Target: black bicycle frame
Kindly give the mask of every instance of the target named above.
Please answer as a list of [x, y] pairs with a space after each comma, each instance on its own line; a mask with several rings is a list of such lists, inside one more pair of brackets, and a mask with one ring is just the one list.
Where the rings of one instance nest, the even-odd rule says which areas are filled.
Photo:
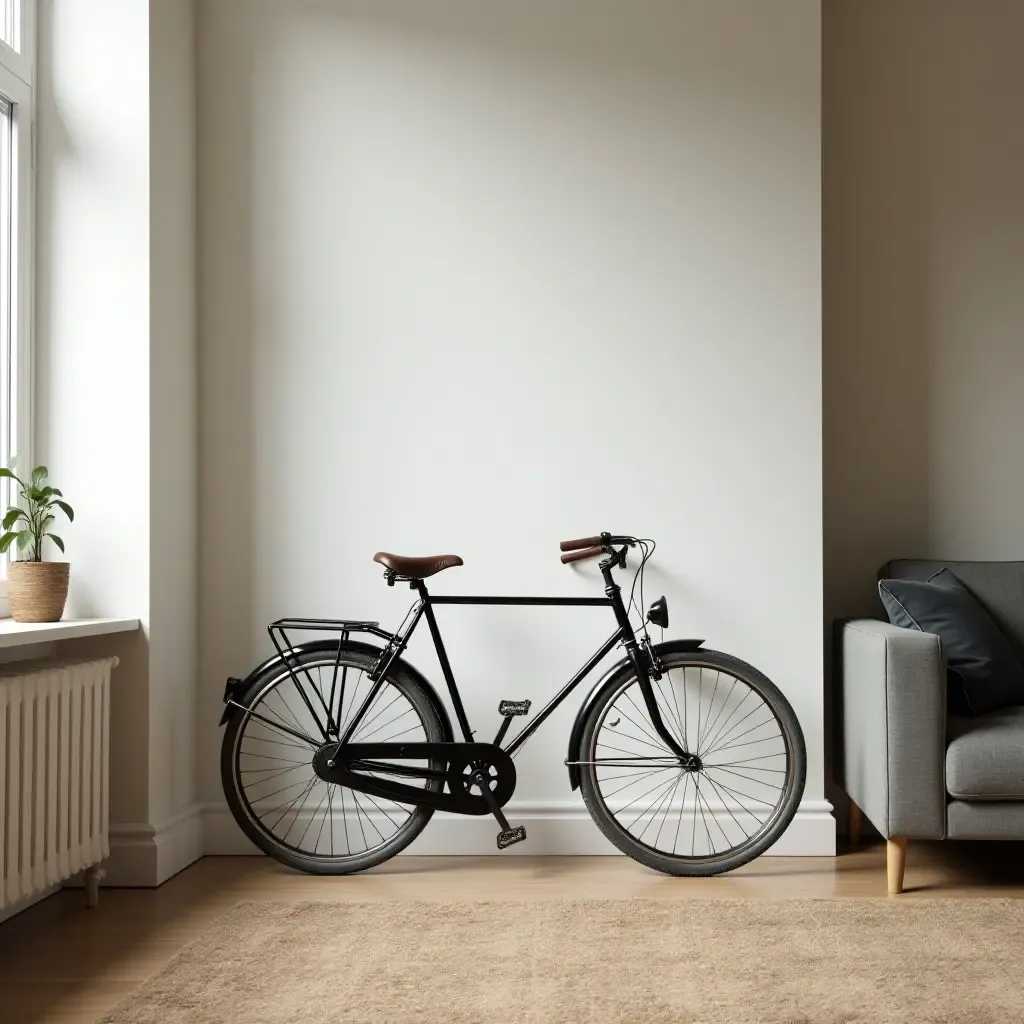
[[[377, 628], [365, 630], [389, 639], [369, 677], [374, 683], [339, 740], [343, 744], [349, 741], [382, 686], [389, 667], [404, 651], [421, 618], [426, 618], [456, 716], [465, 741], [474, 743], [474, 734], [467, 717], [434, 613], [434, 607], [440, 605], [574, 607], [609, 607], [614, 611], [617, 622], [616, 630], [537, 714], [502, 749], [511, 756], [516, 752], [579, 684], [615, 646], [621, 643], [633, 665], [654, 728], [673, 753], [682, 758], [690, 757], [671, 734], [660, 715], [651, 681], [651, 667], [645, 662], [621, 597], [621, 589], [610, 576], [616, 560], [607, 558], [600, 566], [605, 584], [605, 596], [601, 598], [569, 597], [431, 596], [422, 579], [408, 580], [420, 598], [407, 615], [404, 623], [396, 634], [387, 634]], [[377, 627], [376, 623], [358, 625]]]

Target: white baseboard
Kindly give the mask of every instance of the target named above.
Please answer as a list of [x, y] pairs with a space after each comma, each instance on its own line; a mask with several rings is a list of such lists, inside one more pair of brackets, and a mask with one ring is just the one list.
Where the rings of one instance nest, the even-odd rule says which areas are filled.
[[[615, 855], [619, 852], [602, 834], [582, 806], [573, 804], [517, 805], [513, 802], [503, 809], [511, 824], [526, 826], [528, 840], [504, 851], [503, 855]], [[424, 831], [404, 852], [409, 855], [492, 855], [497, 853], [496, 844], [497, 825], [491, 817], [468, 817], [437, 812]], [[793, 822], [785, 834], [766, 854], [777, 856], [834, 856], [836, 851], [836, 828], [831, 805], [827, 800], [803, 801]], [[208, 804], [203, 809], [203, 849], [206, 855], [247, 855], [260, 853], [239, 829], [225, 804]]]
[[119, 887], [156, 887], [204, 855], [203, 808], [201, 804], [194, 804], [166, 820], [155, 825], [148, 823], [128, 823], [112, 824], [110, 828], [110, 858], [103, 864], [106, 874], [103, 885]]

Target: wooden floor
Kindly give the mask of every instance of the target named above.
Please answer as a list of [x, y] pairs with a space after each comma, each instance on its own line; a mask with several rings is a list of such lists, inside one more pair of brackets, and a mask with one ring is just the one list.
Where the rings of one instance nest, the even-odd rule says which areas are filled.
[[[217, 916], [241, 900], [477, 900], [621, 898], [684, 899], [691, 898], [886, 897], [885, 846], [875, 845], [833, 859], [765, 857], [730, 875], [712, 879], [675, 879], [656, 874], [622, 857], [545, 858], [513, 857], [459, 858], [401, 857], [360, 876], [320, 878], [295, 874], [264, 858], [206, 858], [154, 891], [103, 889], [99, 909], [87, 911], [80, 890], [66, 890], [0, 925], [0, 1020], [5, 1024], [92, 1024], [124, 995], [157, 970]], [[1024, 896], [1024, 860], [1018, 843], [912, 843], [903, 900], [924, 897]]]

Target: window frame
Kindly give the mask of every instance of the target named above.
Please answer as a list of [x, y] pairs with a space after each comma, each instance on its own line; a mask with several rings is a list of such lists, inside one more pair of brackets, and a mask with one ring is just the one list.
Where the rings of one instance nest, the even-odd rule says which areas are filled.
[[[34, 386], [33, 363], [34, 313], [35, 154], [36, 126], [34, 83], [36, 56], [36, 0], [14, 0], [16, 48], [0, 39], [0, 94], [11, 104], [12, 142], [11, 185], [13, 200], [11, 208], [11, 318], [9, 395], [4, 397], [10, 401], [10, 454], [16, 454], [20, 467], [31, 466], [33, 457], [33, 406]], [[0, 564], [0, 601], [6, 604], [6, 571], [8, 560], [6, 555]], [[6, 607], [0, 609], [0, 615], [6, 614]]]

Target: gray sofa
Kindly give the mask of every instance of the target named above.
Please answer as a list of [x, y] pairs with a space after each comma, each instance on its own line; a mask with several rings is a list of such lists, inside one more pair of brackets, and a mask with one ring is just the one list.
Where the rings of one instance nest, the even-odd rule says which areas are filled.
[[[858, 840], [862, 813], [887, 840], [888, 885], [891, 895], [902, 891], [909, 839], [1024, 839], [1024, 707], [1014, 707], [981, 717], [966, 719], [946, 716], [946, 663], [939, 637], [869, 618], [839, 622], [836, 632], [837, 704], [839, 781], [851, 799], [850, 840]], [[881, 570], [880, 578], [926, 579], [945, 565], [983, 602], [1024, 662], [1024, 562], [944, 562], [903, 560], [891, 562]]]

